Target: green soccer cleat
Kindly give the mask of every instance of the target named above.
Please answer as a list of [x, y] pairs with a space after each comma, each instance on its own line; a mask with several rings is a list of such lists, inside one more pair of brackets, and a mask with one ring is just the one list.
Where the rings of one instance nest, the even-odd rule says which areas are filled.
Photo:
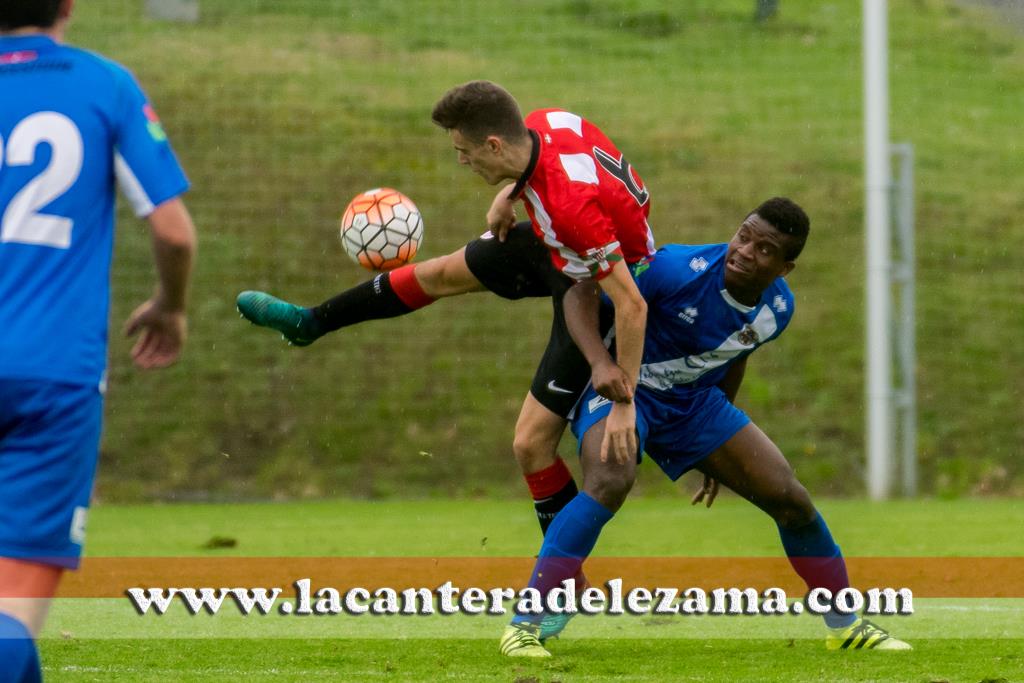
[[830, 632], [826, 639], [826, 647], [830, 650], [874, 649], [879, 650], [912, 650], [911, 645], [901, 640], [891, 637], [888, 632], [875, 624], [863, 618], [859, 618], [853, 624], [845, 628], [828, 629]]
[[[577, 612], [568, 613], [564, 612], [560, 614], [548, 613], [544, 615], [540, 623], [540, 631], [538, 635], [540, 641], [543, 645], [548, 638], [558, 637], [572, 618], [576, 616]], [[581, 568], [575, 576], [576, 593], [578, 597], [585, 590], [591, 586], [585, 575]]]
[[544, 648], [538, 637], [540, 627], [534, 624], [524, 623], [511, 624], [507, 626], [501, 639], [499, 647], [501, 654], [510, 657], [550, 657], [551, 653]]
[[550, 638], [557, 638], [564, 629], [570, 620], [574, 617], [576, 613], [563, 613], [560, 614], [548, 613], [544, 615], [541, 621], [538, 636], [539, 640], [542, 644]]
[[284, 301], [264, 292], [254, 291], [242, 291], [236, 299], [237, 309], [242, 316], [254, 324], [279, 331], [288, 343], [295, 346], [308, 346], [322, 335], [310, 310]]

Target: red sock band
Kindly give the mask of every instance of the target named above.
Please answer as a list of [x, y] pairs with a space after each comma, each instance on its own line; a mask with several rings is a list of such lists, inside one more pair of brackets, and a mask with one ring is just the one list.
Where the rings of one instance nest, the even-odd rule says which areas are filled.
[[552, 496], [562, 490], [572, 479], [572, 474], [562, 459], [558, 458], [554, 464], [540, 471], [524, 475], [531, 494], [534, 500], [541, 500]]
[[412, 310], [419, 309], [432, 303], [436, 300], [425, 293], [414, 275], [415, 266], [408, 264], [389, 272], [389, 281], [392, 289], [397, 297], [408, 307]]

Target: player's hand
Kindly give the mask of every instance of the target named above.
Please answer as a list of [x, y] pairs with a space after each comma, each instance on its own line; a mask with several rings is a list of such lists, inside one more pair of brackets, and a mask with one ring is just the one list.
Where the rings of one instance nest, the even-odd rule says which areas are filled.
[[131, 337], [141, 332], [141, 335], [131, 350], [131, 356], [136, 366], [142, 369], [151, 369], [167, 367], [178, 359], [187, 336], [187, 319], [184, 311], [166, 310], [159, 295], [157, 295], [136, 308], [125, 323], [123, 330], [126, 337]]
[[514, 202], [508, 198], [515, 185], [507, 185], [500, 190], [495, 197], [486, 215], [488, 228], [501, 242], [505, 241], [509, 230], [513, 227], [516, 221]]
[[601, 463], [606, 463], [611, 455], [617, 464], [623, 465], [636, 458], [638, 446], [636, 432], [636, 418], [635, 405], [631, 403], [614, 403], [606, 421], [600, 454]]
[[705, 474], [703, 484], [696, 492], [691, 500], [691, 505], [697, 505], [704, 501], [707, 508], [711, 507], [719, 491], [719, 482], [715, 479]]
[[592, 384], [595, 390], [599, 395], [612, 401], [630, 403], [633, 398], [633, 389], [629, 377], [621, 367], [610, 359], [592, 368]]

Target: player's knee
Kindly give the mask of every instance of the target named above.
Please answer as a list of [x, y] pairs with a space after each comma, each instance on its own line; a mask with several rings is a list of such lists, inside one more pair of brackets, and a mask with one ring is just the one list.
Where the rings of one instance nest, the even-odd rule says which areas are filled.
[[626, 467], [607, 467], [587, 475], [584, 486], [586, 493], [613, 512], [617, 512], [623, 504], [635, 481], [635, 469]]
[[438, 257], [419, 263], [414, 266], [414, 273], [416, 280], [425, 293], [429, 296], [436, 298], [442, 296], [445, 284], [445, 268], [444, 259], [447, 257]]
[[450, 254], [425, 261], [415, 266], [415, 275], [418, 282], [425, 293], [433, 298], [438, 298], [455, 295], [479, 289], [479, 284], [466, 265], [463, 251], [461, 250]]
[[556, 456], [554, 451], [545, 444], [539, 444], [531, 434], [517, 430], [513, 442], [513, 453], [519, 467], [525, 473], [538, 472], [554, 464]]
[[775, 498], [770, 512], [777, 524], [784, 528], [798, 528], [811, 523], [816, 518], [817, 512], [806, 489], [794, 476], [780, 489], [780, 494]]

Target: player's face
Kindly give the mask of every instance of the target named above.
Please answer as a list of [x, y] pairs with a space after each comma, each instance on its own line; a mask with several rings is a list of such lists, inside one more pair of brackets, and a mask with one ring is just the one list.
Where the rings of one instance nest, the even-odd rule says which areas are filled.
[[728, 245], [726, 256], [725, 275], [727, 288], [748, 292], [757, 292], [758, 297], [777, 277], [786, 275], [794, 268], [794, 263], [786, 258], [789, 237], [756, 214], [752, 214], [742, 224]]
[[500, 140], [493, 136], [487, 138], [482, 142], [478, 143], [468, 138], [456, 129], [451, 129], [449, 133], [460, 164], [467, 166], [475, 173], [479, 175], [490, 185], [496, 184], [505, 178], [503, 171], [503, 161], [501, 155], [501, 145]]

